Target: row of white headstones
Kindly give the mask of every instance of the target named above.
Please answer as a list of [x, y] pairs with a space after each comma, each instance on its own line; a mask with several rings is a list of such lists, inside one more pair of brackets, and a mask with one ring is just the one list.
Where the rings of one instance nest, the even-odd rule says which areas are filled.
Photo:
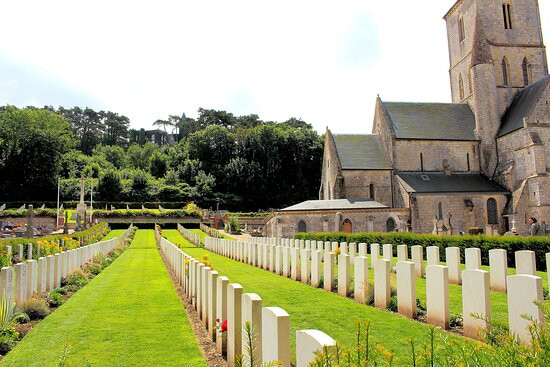
[[[156, 240], [169, 265], [175, 273], [179, 284], [183, 287], [186, 296], [194, 307], [213, 341], [216, 341], [216, 349], [220, 354], [227, 353], [227, 366], [234, 366], [236, 356], [241, 355], [248, 360], [247, 339], [245, 324], [250, 323], [254, 336], [252, 340], [254, 347], [255, 367], [264, 362], [280, 361], [281, 365], [287, 367], [291, 365], [290, 339], [290, 315], [280, 307], [262, 307], [262, 298], [254, 293], [244, 293], [243, 287], [237, 283], [231, 283], [228, 277], [222, 275], [186, 253], [164, 238], [156, 230]], [[316, 352], [326, 346], [330, 347], [335, 345], [335, 341], [329, 336], [318, 330], [297, 330], [296, 335], [296, 367], [306, 367], [314, 360]], [[227, 330], [222, 333], [221, 324], [227, 319]]]
[[[9, 305], [15, 301], [24, 301], [29, 299], [36, 293], [47, 293], [61, 286], [61, 279], [66, 277], [76, 270], [84, 266], [90, 261], [99, 253], [107, 254], [121, 244], [130, 232], [131, 226], [120, 238], [116, 237], [109, 240], [99, 242], [71, 250], [64, 251], [51, 255], [40, 257], [36, 260], [32, 259], [33, 247], [32, 243], [27, 244], [27, 250], [28, 260], [20, 262], [11, 266], [7, 266], [0, 269], [0, 295], [5, 295]], [[19, 259], [24, 259], [23, 254], [23, 244], [19, 245]], [[9, 245], [6, 250], [8, 254], [11, 254], [11, 249]]]
[[[525, 315], [537, 322], [542, 322], [543, 316], [536, 302], [543, 302], [542, 279], [536, 275], [536, 263], [534, 251], [515, 251], [516, 275], [508, 275], [506, 249], [489, 250], [489, 271], [482, 270], [480, 248], [465, 249], [465, 271], [461, 266], [460, 249], [455, 247], [445, 248], [446, 265], [440, 265], [440, 248], [436, 246], [426, 247], [426, 298], [427, 322], [445, 329], [450, 327], [449, 284], [462, 284], [463, 318], [464, 335], [473, 338], [479, 338], [481, 329], [488, 328], [491, 315], [490, 290], [508, 293], [508, 319], [510, 332], [528, 343], [531, 337], [528, 327], [532, 322]], [[360, 303], [365, 303], [368, 286], [369, 261], [367, 257], [367, 244], [344, 243], [272, 238], [254, 238], [249, 243], [221, 239], [205, 238], [206, 249], [218, 254], [268, 270], [318, 288], [323, 274], [324, 290], [334, 291], [334, 280], [338, 279], [337, 293], [343, 296], [350, 295], [352, 263], [354, 274], [354, 299]], [[392, 269], [393, 253], [393, 244], [384, 244], [382, 258], [380, 258], [380, 244], [370, 244], [370, 265], [374, 270], [374, 306], [385, 310], [390, 302], [390, 279], [393, 269], [396, 274], [398, 312], [410, 318], [417, 318], [416, 293], [416, 278], [424, 277], [424, 250], [422, 246], [411, 246], [412, 261], [408, 261], [409, 248], [405, 245], [397, 245], [397, 265]], [[550, 265], [550, 252], [546, 256], [548, 268]], [[335, 256], [337, 247], [341, 255]]]

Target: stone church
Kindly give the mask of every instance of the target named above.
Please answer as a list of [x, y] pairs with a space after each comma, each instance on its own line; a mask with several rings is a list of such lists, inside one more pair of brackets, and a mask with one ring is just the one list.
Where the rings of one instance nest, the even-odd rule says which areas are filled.
[[334, 135], [327, 127], [319, 200], [308, 201], [274, 212], [266, 226], [268, 235], [289, 236], [298, 231], [404, 231], [447, 234], [476, 233], [501, 234], [512, 230], [525, 235], [528, 229], [528, 217], [533, 216], [544, 222], [550, 218], [550, 80], [537, 0], [458, 0], [444, 16], [447, 25], [452, 103], [424, 103], [390, 102], [377, 98], [372, 134], [358, 135]]

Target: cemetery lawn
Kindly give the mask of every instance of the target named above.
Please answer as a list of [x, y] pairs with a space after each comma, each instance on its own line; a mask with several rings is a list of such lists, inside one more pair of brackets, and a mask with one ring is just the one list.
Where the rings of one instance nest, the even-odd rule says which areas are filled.
[[97, 366], [206, 366], [198, 347], [185, 312], [154, 243], [154, 230], [138, 230], [131, 245], [113, 264], [108, 267], [58, 309], [37, 325], [4, 359], [0, 365], [7, 366], [55, 366], [64, 353], [65, 345], [69, 348], [69, 365], [80, 366], [88, 365]]
[[[262, 306], [278, 306], [289, 312], [291, 323], [291, 345], [293, 359], [295, 355], [295, 334], [297, 330], [306, 329], [317, 329], [326, 333], [342, 344], [351, 347], [355, 347], [355, 321], [360, 320], [371, 320], [371, 340], [380, 343], [397, 355], [405, 357], [410, 355], [410, 341], [412, 337], [415, 341], [415, 347], [420, 351], [420, 346], [428, 343], [428, 326], [416, 321], [372, 307], [356, 303], [354, 300], [347, 298], [282, 277], [270, 272], [238, 262], [195, 246], [187, 241], [175, 230], [164, 229], [162, 235], [175, 244], [180, 244], [183, 251], [192, 256], [199, 258], [206, 253], [210, 256], [209, 260], [220, 275], [228, 276], [230, 283], [238, 283], [242, 285], [245, 293], [257, 293], [263, 300]], [[459, 344], [463, 339], [455, 334], [448, 334], [450, 340], [457, 340]]]

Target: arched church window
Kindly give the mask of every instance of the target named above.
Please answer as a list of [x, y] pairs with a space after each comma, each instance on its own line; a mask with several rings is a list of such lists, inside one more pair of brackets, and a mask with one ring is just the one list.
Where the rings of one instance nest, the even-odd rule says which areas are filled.
[[497, 204], [496, 199], [490, 197], [487, 201], [487, 223], [490, 224], [498, 224], [498, 217]]
[[526, 58], [524, 58], [522, 64], [522, 68], [524, 84], [525, 86], [529, 85], [529, 69], [530, 67], [528, 62]]
[[298, 232], [304, 233], [307, 232], [307, 228], [306, 224], [304, 220], [301, 220], [298, 224]]
[[465, 38], [464, 23], [462, 16], [461, 18], [459, 18], [458, 24], [459, 38], [459, 42], [461, 43], [463, 42]]
[[442, 202], [439, 202], [438, 205], [438, 219], [442, 220], [443, 218], [443, 211]]
[[504, 86], [508, 86], [509, 84], [508, 70], [508, 66], [507, 61], [505, 57], [503, 57], [501, 65], [502, 69], [503, 83]]
[[395, 220], [391, 217], [390, 216], [387, 220], [386, 225], [386, 231], [388, 232], [392, 232], [396, 231], [396, 224]]
[[462, 75], [459, 75], [459, 92], [460, 100], [463, 100], [464, 98], [464, 84], [463, 80]]
[[371, 183], [369, 186], [369, 197], [373, 200], [375, 200], [375, 193], [374, 184]]

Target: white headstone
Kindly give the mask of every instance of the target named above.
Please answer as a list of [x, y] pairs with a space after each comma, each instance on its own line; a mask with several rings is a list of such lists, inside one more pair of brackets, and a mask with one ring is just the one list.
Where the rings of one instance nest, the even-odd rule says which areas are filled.
[[282, 363], [281, 367], [290, 367], [291, 360], [290, 349], [290, 321], [289, 314], [281, 308], [277, 307], [264, 307], [262, 310], [262, 342], [263, 362], [266, 363], [279, 361]]
[[332, 347], [336, 345], [336, 342], [328, 335], [318, 330], [298, 330], [296, 333], [296, 367], [309, 367], [315, 358], [315, 353], [321, 350], [325, 347]]

